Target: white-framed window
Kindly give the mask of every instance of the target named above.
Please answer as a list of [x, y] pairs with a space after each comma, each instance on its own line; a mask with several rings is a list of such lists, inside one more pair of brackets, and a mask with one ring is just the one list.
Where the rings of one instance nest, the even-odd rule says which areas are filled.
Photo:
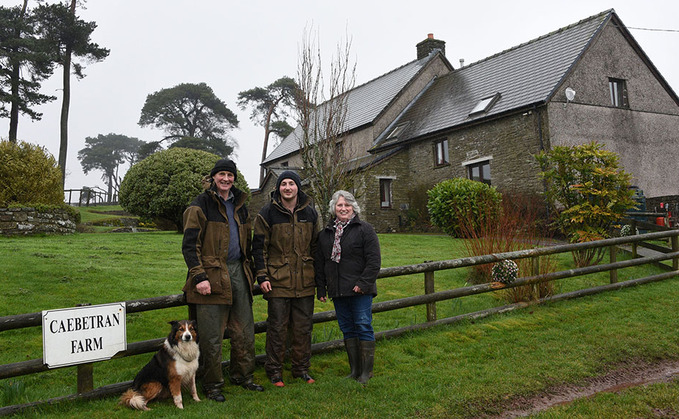
[[443, 166], [449, 164], [449, 156], [448, 139], [444, 139], [435, 142], [434, 146], [435, 166]]
[[380, 208], [392, 208], [392, 179], [388, 178], [379, 178], [380, 194]]
[[609, 89], [611, 102], [612, 106], [617, 107], [625, 108], [629, 107], [627, 91], [626, 81], [621, 79], [609, 78]]

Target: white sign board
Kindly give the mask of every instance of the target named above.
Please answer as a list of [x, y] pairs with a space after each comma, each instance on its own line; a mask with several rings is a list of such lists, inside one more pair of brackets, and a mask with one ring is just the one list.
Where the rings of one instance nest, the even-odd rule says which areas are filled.
[[118, 352], [126, 350], [126, 307], [124, 302], [65, 309], [47, 310], [42, 312], [43, 346], [43, 362], [50, 368], [59, 367], [109, 359]]

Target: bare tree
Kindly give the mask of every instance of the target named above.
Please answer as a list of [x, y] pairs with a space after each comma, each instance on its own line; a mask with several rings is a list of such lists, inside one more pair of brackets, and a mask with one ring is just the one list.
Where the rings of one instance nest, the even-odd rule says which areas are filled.
[[[323, 75], [320, 48], [316, 45], [317, 38], [305, 30], [303, 41], [299, 54], [298, 71], [298, 82], [301, 97], [297, 99], [298, 121], [298, 136], [304, 176], [310, 183], [309, 194], [323, 210], [337, 189], [348, 189], [353, 185], [356, 173], [349, 164], [355, 154], [343, 141], [346, 127], [350, 90], [354, 87], [356, 64], [350, 61], [351, 40], [347, 39], [344, 43], [338, 43], [337, 54], [332, 60], [330, 67], [330, 76], [327, 80], [327, 87]], [[327, 211], [321, 210], [321, 214], [324, 222], [328, 221]]]

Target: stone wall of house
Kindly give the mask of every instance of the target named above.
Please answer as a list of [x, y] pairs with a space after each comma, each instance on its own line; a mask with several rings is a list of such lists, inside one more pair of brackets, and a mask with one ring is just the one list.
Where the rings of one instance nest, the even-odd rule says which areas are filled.
[[[366, 220], [373, 224], [378, 232], [420, 230], [426, 227], [422, 221], [426, 219], [426, 191], [441, 181], [457, 177], [468, 177], [466, 164], [471, 161], [490, 160], [491, 184], [504, 193], [534, 194], [543, 192], [542, 182], [538, 176], [539, 167], [534, 156], [541, 148], [539, 137], [538, 120], [542, 119], [543, 128], [547, 121], [544, 114], [534, 110], [517, 114], [415, 143], [371, 169], [365, 176], [365, 190], [361, 194]], [[380, 208], [379, 178], [392, 178], [392, 192], [393, 204], [391, 208]], [[450, 164], [435, 167], [434, 142], [448, 138]], [[543, 137], [548, 130], [542, 129]], [[413, 228], [413, 223], [420, 225]]]
[[[538, 176], [539, 167], [534, 156], [540, 151], [537, 124], [538, 112], [529, 111], [442, 135], [410, 146], [409, 178], [423, 185], [433, 185], [447, 179], [458, 177], [467, 177], [467, 163], [478, 161], [490, 161], [491, 184], [501, 191], [512, 191], [529, 193], [542, 192], [542, 185]], [[450, 164], [438, 167], [435, 166], [434, 147], [435, 142], [448, 138]]]
[[[406, 196], [411, 186], [408, 182], [408, 155], [404, 151], [384, 160], [377, 166], [365, 172], [362, 179], [362, 187], [357, 190], [356, 194], [361, 210], [361, 217], [373, 225], [378, 233], [403, 231], [407, 218], [407, 202], [402, 199], [395, 199], [399, 197]], [[390, 208], [382, 208], [380, 200], [380, 182], [382, 178], [391, 180], [393, 204]]]
[[71, 215], [68, 211], [61, 209], [57, 209], [41, 211], [29, 207], [27, 208], [0, 208], [0, 234], [6, 236], [23, 235], [46, 234], [73, 234], [76, 230], [76, 224]]

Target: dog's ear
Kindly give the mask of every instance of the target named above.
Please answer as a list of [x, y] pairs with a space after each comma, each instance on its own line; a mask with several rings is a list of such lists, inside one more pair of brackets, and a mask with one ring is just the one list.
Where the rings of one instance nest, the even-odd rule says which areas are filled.
[[190, 325], [195, 329], [197, 327], [197, 323], [196, 320], [190, 320]]
[[179, 322], [175, 320], [173, 320], [167, 323], [169, 324], [173, 327], [177, 326]]

